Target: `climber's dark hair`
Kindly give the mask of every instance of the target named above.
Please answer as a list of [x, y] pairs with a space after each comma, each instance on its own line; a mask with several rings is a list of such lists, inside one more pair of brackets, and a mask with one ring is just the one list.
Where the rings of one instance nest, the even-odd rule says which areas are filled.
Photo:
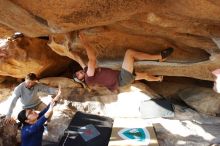
[[26, 75], [25, 79], [33, 81], [33, 80], [37, 80], [37, 78], [36, 74], [32, 73], [30, 73]]

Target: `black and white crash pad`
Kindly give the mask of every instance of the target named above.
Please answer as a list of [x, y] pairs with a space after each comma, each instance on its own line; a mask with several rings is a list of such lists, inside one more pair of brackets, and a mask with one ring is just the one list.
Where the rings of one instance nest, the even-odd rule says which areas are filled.
[[106, 117], [78, 112], [74, 115], [74, 116], [70, 123], [68, 127], [65, 131], [64, 134], [59, 143], [59, 146], [107, 146], [109, 141], [112, 129], [113, 121], [113, 119]]

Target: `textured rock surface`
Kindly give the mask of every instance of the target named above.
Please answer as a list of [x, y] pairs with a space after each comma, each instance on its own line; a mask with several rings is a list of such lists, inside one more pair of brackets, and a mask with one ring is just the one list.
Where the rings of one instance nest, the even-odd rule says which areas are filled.
[[208, 146], [213, 144], [217, 144], [220, 142], [214, 138], [219, 136], [218, 131], [219, 126], [213, 125], [202, 125], [188, 121], [165, 120], [163, 120], [158, 124], [154, 124], [155, 130], [158, 135], [157, 137], [161, 146], [176, 146], [180, 145], [189, 146], [187, 145], [194, 146], [202, 146], [200, 145]]
[[10, 146], [8, 145], [13, 146], [17, 146], [18, 144], [17, 137], [16, 139], [17, 133], [17, 125], [11, 125], [13, 124], [5, 125], [3, 119], [3, 118], [1, 115], [0, 122], [0, 146], [8, 146], [6, 145]]
[[[95, 114], [109, 116], [115, 118], [119, 117], [140, 118], [138, 107], [139, 107], [141, 101], [151, 98], [161, 98], [161, 96], [156, 93], [151, 89], [142, 83], [138, 83], [132, 84], [131, 88], [127, 88], [121, 89], [121, 94], [113, 94], [104, 88], [98, 88], [89, 92], [81, 87], [77, 86], [78, 84], [72, 82], [72, 79], [62, 78], [49, 78], [41, 79], [40, 81], [56, 87], [61, 81], [62, 85], [62, 98], [59, 104], [55, 108], [51, 122], [48, 123], [48, 133], [44, 133], [44, 140], [57, 142], [59, 140], [75, 112], [78, 111]], [[198, 113], [198, 112], [187, 107], [183, 106], [175, 105], [175, 117], [171, 119], [155, 118], [157, 119], [149, 119], [147, 122], [154, 124], [155, 129], [159, 143], [164, 146], [189, 145], [208, 145], [220, 142], [219, 137], [219, 130], [220, 118]], [[166, 92], [160, 92], [157, 90], [158, 93], [169, 99], [177, 98], [179, 91], [188, 86], [186, 79], [183, 85], [166, 81], [157, 84], [157, 88], [161, 88], [168, 91]], [[7, 95], [11, 94], [11, 87], [4, 83], [1, 87]], [[7, 110], [9, 103], [7, 102], [1, 102], [0, 106]], [[50, 97], [41, 96], [44, 103], [49, 103]], [[15, 113], [21, 110], [20, 108], [20, 104], [16, 104]], [[168, 96], [169, 91], [172, 91], [172, 87], [177, 88]], [[7, 132], [10, 132], [10, 127], [4, 127]], [[189, 82], [187, 82], [193, 86], [193, 82]], [[14, 138], [11, 136], [6, 138], [9, 139]], [[164, 87], [170, 85], [172, 86], [169, 88]], [[2, 109], [0, 114], [4, 114]], [[69, 88], [73, 86], [76, 88]], [[0, 139], [3, 138], [1, 135]], [[12, 142], [17, 142], [16, 140]]]
[[187, 88], [179, 92], [178, 94], [182, 100], [195, 109], [201, 113], [211, 114], [212, 115], [216, 115], [220, 113], [220, 95], [212, 90], [213, 89], [201, 87], [193, 87], [191, 88]]
[[50, 122], [48, 124], [48, 132], [44, 134], [44, 140], [56, 142], [61, 138], [63, 134], [65, 129], [68, 127], [69, 123], [74, 115], [76, 111], [68, 106], [68, 102], [60, 104], [59, 104], [54, 108], [54, 112]]
[[[111, 92], [105, 88], [97, 88], [97, 90], [88, 91], [84, 89], [76, 83], [73, 83], [71, 79], [63, 78], [59, 77], [55, 78], [44, 78], [39, 81], [49, 85], [57, 86], [57, 84], [62, 83], [62, 95], [60, 103], [55, 107], [52, 119], [48, 124], [48, 133], [43, 134], [45, 140], [57, 142], [60, 138], [67, 127], [69, 123], [76, 111], [81, 111], [87, 113], [95, 114], [99, 115], [108, 116], [113, 118], [118, 117], [140, 117], [139, 106], [141, 101], [150, 99], [151, 98], [159, 98], [160, 96], [154, 92], [152, 90], [142, 83], [137, 83], [133, 84], [131, 88], [127, 88], [121, 89], [121, 93], [118, 95]], [[4, 110], [0, 110], [0, 114], [6, 114], [10, 104], [10, 98], [8, 100], [0, 103], [0, 107], [4, 107]], [[18, 113], [22, 108], [19, 100], [15, 108], [13, 113], [13, 117], [16, 118]], [[50, 102], [51, 98], [52, 97], [39, 94], [43, 102], [47, 104]], [[9, 88], [7, 88], [3, 83], [2, 88], [9, 89], [6, 91], [4, 91], [4, 95], [10, 95], [13, 91]], [[124, 103], [127, 102], [127, 105]]]
[[[170, 47], [174, 47], [174, 53], [164, 62], [149, 62], [145, 61], [136, 63], [135, 66], [136, 70], [143, 71], [154, 74], [167, 76], [188, 77], [202, 80], [213, 81], [214, 76], [210, 72], [220, 67], [220, 49], [216, 46], [220, 46], [220, 6], [220, 2], [215, 0], [184, 0], [180, 1], [166, 0], [160, 0], [156, 1], [150, 0], [82, 0], [63, 1], [55, 0], [40, 1], [26, 0], [9, 0], [11, 1], [0, 0], [0, 37], [5, 38], [18, 31], [25, 34], [25, 38], [17, 40], [8, 44], [7, 47], [0, 47], [0, 67], [1, 83], [5, 80], [5, 76], [9, 76], [17, 78], [23, 78], [28, 72], [36, 72], [40, 77], [51, 76], [55, 76], [65, 71], [69, 64], [71, 59], [78, 61], [78, 55], [82, 56], [84, 60], [87, 60], [86, 54], [80, 43], [78, 36], [79, 31], [83, 31], [87, 40], [95, 50], [98, 56], [99, 65], [119, 69], [126, 49], [130, 48], [141, 51], [151, 53], [158, 53], [165, 48]], [[59, 125], [60, 121], [59, 116], [61, 116], [65, 124], [67, 124], [75, 110], [98, 114], [106, 114], [107, 109], [112, 110], [110, 104], [119, 108], [126, 102], [125, 111], [131, 106], [123, 96], [131, 93], [131, 100], [137, 105], [142, 96], [150, 93], [151, 96], [159, 97], [158, 93], [169, 99], [174, 100], [180, 100], [177, 93], [181, 92], [184, 88], [194, 87], [199, 81], [173, 83], [171, 82], [166, 82], [166, 76], [164, 83], [149, 84], [158, 94], [142, 86], [145, 92], [140, 95], [141, 91], [126, 91], [124, 89], [119, 101], [118, 95], [112, 93], [104, 89], [100, 89], [89, 91], [79, 87], [79, 85], [63, 79], [44, 80], [43, 82], [56, 86], [63, 83], [64, 91], [63, 100], [63, 109], [68, 111], [66, 115], [61, 112], [55, 118], [51, 128], [58, 127], [61, 128], [52, 132], [58, 134], [47, 138], [53, 141], [57, 139], [66, 125]], [[219, 118], [206, 116], [189, 109], [184, 109], [180, 108], [175, 118], [181, 121], [164, 120], [165, 125], [155, 125], [156, 131], [161, 145], [209, 145], [215, 143], [219, 143]], [[209, 85], [208, 97], [202, 86], [197, 86], [196, 90], [184, 95], [188, 102], [185, 102], [199, 111], [208, 114], [218, 113], [219, 104], [217, 95], [213, 95], [212, 90]], [[135, 112], [127, 114], [123, 110], [118, 115], [113, 112], [107, 114], [110, 116], [137, 116]], [[11, 90], [1, 86], [2, 98], [3, 101]], [[169, 124], [176, 129], [181, 128], [185, 133], [177, 131], [168, 130]], [[33, 38], [41, 36], [49, 36], [50, 41]], [[192, 101], [190, 97], [198, 97], [200, 95], [200, 101], [196, 100]], [[139, 99], [135, 100], [132, 97], [136, 97], [138, 92]], [[137, 106], [132, 106], [134, 111], [137, 111]], [[185, 77], [180, 79], [185, 81]], [[68, 105], [66, 109], [64, 105]], [[60, 57], [67, 56], [68, 58]], [[70, 112], [68, 108], [72, 109]]]
[[47, 77], [49, 78], [44, 78], [39, 80], [39, 82], [46, 84], [50, 86], [57, 87], [60, 85], [62, 89], [63, 88], [77, 88], [81, 87], [81, 85], [77, 83], [72, 79], [67, 78], [63, 77]]
[[107, 0], [101, 1], [92, 0], [88, 1], [86, 0], [60, 1], [56, 0], [40, 1], [39, 2], [26, 0], [13, 1], [8, 1], [0, 0], [1, 11], [0, 22], [1, 26], [0, 33], [2, 37], [14, 31], [19, 31], [28, 36], [35, 37], [49, 35], [52, 43], [52, 38], [57, 38], [58, 33], [65, 36], [59, 37], [59, 41], [53, 40], [61, 46], [51, 46], [52, 49], [59, 54], [77, 60], [76, 54], [72, 55], [69, 51], [76, 52], [85, 57], [85, 51], [80, 46], [77, 35], [77, 32], [83, 29], [87, 39], [98, 53], [98, 57], [103, 64], [115, 68], [119, 68], [118, 62], [114, 63], [110, 62], [103, 62], [108, 59], [121, 60], [126, 49], [131, 48], [150, 53], [158, 53], [163, 49], [167, 47], [175, 47], [174, 54], [166, 61], [170, 63], [149, 63], [145, 62], [136, 65], [137, 70], [143, 70], [153, 74], [159, 74], [171, 76], [183, 76], [206, 80], [213, 80], [213, 75], [209, 72], [219, 67], [219, 53], [220, 51], [212, 40], [212, 37], [220, 37], [220, 16], [218, 15], [220, 11], [220, 6], [218, 2], [207, 0], [198, 1], [194, 0], [174, 1], [170, 0], [159, 1], [143, 0], [133, 0], [129, 1], [123, 0], [111, 1]]
[[64, 57], [60, 56], [51, 50], [47, 45], [47, 41], [42, 39], [25, 37], [23, 37], [12, 41], [8, 41], [4, 42], [4, 45], [1, 45], [0, 50], [6, 55], [2, 57], [1, 56], [0, 64], [1, 62], [0, 71], [0, 75], [5, 76], [9, 76], [17, 78], [21, 78], [25, 77], [25, 75], [31, 72], [32, 72], [36, 73], [39, 77], [50, 76], [55, 76], [57, 75], [66, 69], [70, 63], [72, 61], [66, 57]]

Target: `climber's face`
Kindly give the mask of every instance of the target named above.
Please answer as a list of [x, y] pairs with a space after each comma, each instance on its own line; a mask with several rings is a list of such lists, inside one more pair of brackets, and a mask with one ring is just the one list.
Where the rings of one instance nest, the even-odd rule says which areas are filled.
[[26, 79], [25, 82], [25, 87], [29, 89], [30, 89], [36, 85], [37, 84], [36, 80], [32, 80]]
[[26, 116], [27, 118], [26, 123], [33, 124], [36, 122], [39, 116], [39, 115], [35, 110], [31, 109], [27, 109], [26, 112]]
[[83, 80], [85, 76], [85, 72], [82, 70], [80, 70], [75, 73], [75, 74], [77, 78], [78, 79], [82, 81]]

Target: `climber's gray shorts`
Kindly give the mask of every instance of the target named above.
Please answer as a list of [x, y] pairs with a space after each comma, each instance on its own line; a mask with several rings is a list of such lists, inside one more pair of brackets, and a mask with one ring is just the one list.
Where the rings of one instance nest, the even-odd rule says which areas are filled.
[[135, 75], [122, 68], [119, 75], [119, 86], [125, 86], [131, 84], [135, 79]]

